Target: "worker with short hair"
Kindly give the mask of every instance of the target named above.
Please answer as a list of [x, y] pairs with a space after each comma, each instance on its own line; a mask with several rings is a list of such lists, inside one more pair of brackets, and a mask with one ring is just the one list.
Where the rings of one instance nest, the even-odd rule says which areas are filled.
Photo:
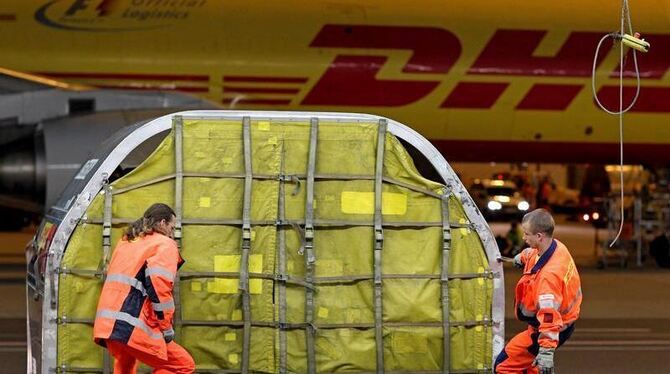
[[496, 359], [495, 366], [495, 373], [519, 373], [523, 372], [549, 374], [554, 372], [554, 351], [569, 339], [574, 330], [574, 322], [578, 319], [582, 297], [580, 278], [573, 259], [565, 245], [553, 238], [554, 221], [550, 213], [544, 209], [537, 209], [526, 214], [522, 221], [523, 239], [530, 246], [514, 257], [515, 265], [523, 269], [523, 274], [516, 286], [515, 299], [515, 312], [517, 319], [528, 323], [528, 328], [511, 339]]
[[173, 286], [177, 270], [184, 262], [179, 253], [177, 245], [173, 238], [176, 218], [173, 210], [166, 204], [157, 203], [148, 208], [142, 217], [130, 225], [114, 250], [98, 304], [94, 327], [94, 341], [107, 348], [115, 359], [114, 374], [135, 374], [137, 369], [138, 360], [154, 368], [154, 373], [163, 374], [171, 373], [180, 374], [189, 374], [194, 372], [195, 366], [194, 360], [188, 352], [174, 341], [173, 316], [175, 309], [173, 294]]

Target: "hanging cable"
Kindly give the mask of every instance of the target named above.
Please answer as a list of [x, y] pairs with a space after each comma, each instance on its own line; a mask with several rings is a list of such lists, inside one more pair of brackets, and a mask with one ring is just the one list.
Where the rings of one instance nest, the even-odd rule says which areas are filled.
[[[632, 24], [630, 18], [630, 13], [627, 0], [623, 0], [621, 14], [620, 32], [616, 32], [605, 35], [599, 42], [596, 49], [593, 63], [592, 74], [592, 90], [595, 101], [601, 109], [610, 114], [619, 116], [619, 140], [620, 166], [619, 170], [620, 178], [620, 223], [618, 233], [609, 245], [610, 248], [616, 243], [622, 233], [624, 222], [624, 196], [623, 173], [623, 114], [631, 109], [638, 99], [640, 90], [640, 76], [635, 51], [647, 52], [650, 46], [644, 39], [640, 39], [638, 34], [633, 34]], [[600, 101], [597, 95], [595, 82], [597, 61], [601, 45], [609, 36], [616, 41], [620, 41], [619, 84], [619, 111], [612, 111], [606, 108]], [[632, 49], [633, 59], [637, 84], [636, 93], [630, 104], [624, 110], [623, 105], [623, 77], [624, 55], [624, 46], [628, 46]], [[625, 26], [627, 22], [629, 34], [626, 34]]]

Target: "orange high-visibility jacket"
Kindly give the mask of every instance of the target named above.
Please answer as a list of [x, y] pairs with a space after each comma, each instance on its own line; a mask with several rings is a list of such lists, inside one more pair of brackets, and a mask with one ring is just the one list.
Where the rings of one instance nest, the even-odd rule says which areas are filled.
[[184, 262], [180, 255], [175, 241], [164, 235], [154, 233], [131, 241], [121, 240], [114, 250], [98, 305], [94, 327], [94, 340], [104, 347], [106, 339], [118, 341], [139, 350], [167, 360], [167, 351], [162, 332], [172, 330], [172, 320], [175, 308], [172, 291], [177, 270]]
[[527, 248], [522, 252], [521, 259], [524, 265], [524, 272], [516, 287], [515, 300], [516, 319], [527, 322], [539, 330], [538, 342], [541, 347], [556, 348], [558, 344], [560, 331], [566, 328], [579, 317], [582, 295], [580, 278], [573, 260], [566, 246], [554, 239], [545, 253], [538, 258], [538, 248]]

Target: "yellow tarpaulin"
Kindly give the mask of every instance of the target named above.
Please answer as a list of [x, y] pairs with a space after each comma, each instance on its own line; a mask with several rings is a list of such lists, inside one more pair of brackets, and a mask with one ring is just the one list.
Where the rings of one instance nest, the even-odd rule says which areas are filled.
[[[448, 284], [440, 281], [443, 252], [442, 202], [439, 196], [447, 192], [444, 185], [424, 179], [415, 168], [408, 153], [394, 136], [386, 133], [381, 208], [383, 225], [382, 296], [383, 365], [386, 371], [441, 371], [444, 354], [442, 287], [448, 287], [450, 370], [475, 371], [490, 367], [492, 359], [491, 311], [493, 286], [483, 245], [476, 231], [470, 229], [459, 198], [452, 195], [447, 200], [452, 229]], [[321, 121], [318, 128], [314, 190], [314, 279], [313, 310], [315, 333], [314, 350], [317, 373], [376, 371], [374, 252], [375, 169], [378, 123], [348, 123]], [[181, 253], [187, 263], [180, 269], [177, 339], [194, 357], [198, 370], [240, 370], [243, 358], [243, 304], [239, 288], [245, 167], [242, 121], [183, 118], [183, 235]], [[250, 153], [254, 179], [251, 188], [251, 246], [249, 254], [251, 335], [248, 368], [254, 372], [279, 373], [283, 351], [288, 372], [306, 373], [308, 365], [305, 318], [305, 269], [304, 232], [307, 169], [310, 143], [310, 122], [251, 121]], [[101, 371], [104, 351], [93, 343], [91, 326], [102, 282], [99, 276], [85, 274], [98, 270], [102, 255], [103, 194], [96, 197], [70, 239], [61, 265], [72, 273], [61, 273], [58, 299], [58, 364], [67, 371]], [[172, 132], [143, 164], [112, 184], [113, 245], [120, 239], [124, 223], [141, 216], [150, 204], [161, 201], [175, 207], [175, 138]], [[279, 329], [281, 305], [285, 305], [287, 329]], [[279, 291], [282, 284], [286, 286], [283, 300]], [[281, 270], [280, 258], [284, 258], [285, 275]], [[278, 280], [282, 274], [291, 281]]]

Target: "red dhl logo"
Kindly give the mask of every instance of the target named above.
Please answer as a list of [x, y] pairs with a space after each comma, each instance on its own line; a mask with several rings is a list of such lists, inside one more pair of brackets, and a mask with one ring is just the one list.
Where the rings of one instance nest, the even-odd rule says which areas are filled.
[[[223, 103], [230, 105], [276, 105], [397, 107], [413, 104], [426, 97], [441, 84], [442, 80], [378, 79], [377, 75], [389, 58], [377, 55], [338, 54], [299, 104], [295, 98], [309, 81], [309, 77], [247, 76], [224, 75]], [[604, 32], [572, 32], [554, 56], [533, 56], [548, 31], [500, 29], [494, 33], [470, 67], [465, 72], [464, 77], [441, 102], [439, 108], [456, 109], [490, 109], [511, 84], [504, 81], [504, 76], [565, 77], [589, 79], [591, 75], [594, 49]], [[448, 75], [463, 53], [461, 42], [456, 35], [447, 29], [431, 27], [347, 25], [324, 25], [308, 47], [315, 48], [332, 48], [410, 50], [412, 55], [402, 68], [403, 73], [417, 74]], [[203, 75], [84, 73], [60, 73], [48, 72], [41, 74], [57, 78], [88, 80], [132, 80], [136, 83], [94, 84], [100, 88], [167, 89], [205, 94], [209, 92], [209, 76]], [[536, 110], [559, 111], [567, 109], [579, 93], [591, 83], [556, 83], [540, 82], [533, 84], [515, 106], [516, 110]], [[639, 57], [641, 79], [648, 81], [661, 81], [670, 65], [670, 34], [645, 34], [645, 38], [653, 45], [650, 53]], [[654, 85], [641, 87], [639, 100], [632, 112], [670, 112], [670, 87]], [[605, 84], [597, 91], [601, 101], [610, 108], [618, 108], [618, 85]], [[631, 83], [624, 88], [624, 101], [629, 103], [636, 90]], [[601, 51], [600, 62], [611, 49], [612, 43], [605, 43]], [[630, 61], [624, 73], [628, 80], [635, 78]], [[618, 76], [619, 66], [611, 72], [610, 77]], [[481, 77], [491, 77], [491, 81], [482, 81]], [[480, 78], [468, 81], [467, 76]], [[258, 87], [265, 82], [268, 87]]]
[[[519, 30], [497, 30], [467, 71], [466, 75], [496, 76], [491, 82], [461, 80], [441, 104], [440, 108], [491, 108], [508, 87], [509, 83], [499, 81], [502, 76], [574, 77], [586, 78], [591, 76], [594, 49], [604, 32], [572, 32], [553, 57], [533, 56], [547, 31]], [[386, 61], [386, 57], [351, 55], [338, 55], [303, 101], [302, 105], [400, 106], [414, 103], [430, 94], [441, 82], [421, 80], [379, 80], [375, 77]], [[396, 49], [412, 50], [412, 55], [401, 71], [407, 73], [448, 74], [461, 55], [462, 47], [456, 35], [445, 29], [428, 27], [362, 26], [325, 25], [311, 43], [311, 47]], [[517, 110], [565, 110], [585, 85], [578, 84], [535, 83], [516, 106]], [[654, 50], [641, 61], [641, 78], [660, 80], [670, 66], [670, 35], [646, 34], [646, 38], [654, 45]], [[639, 103], [632, 110], [641, 112], [670, 112], [670, 87], [641, 87]], [[602, 102], [613, 108], [618, 101], [619, 88], [615, 85], [605, 85], [597, 92]], [[631, 100], [636, 87], [625, 87], [624, 97]], [[611, 48], [611, 44], [606, 44], [601, 51], [601, 59]], [[624, 75], [629, 78], [634, 77], [634, 71], [627, 68]], [[618, 66], [610, 76], [615, 77], [619, 71]]]

